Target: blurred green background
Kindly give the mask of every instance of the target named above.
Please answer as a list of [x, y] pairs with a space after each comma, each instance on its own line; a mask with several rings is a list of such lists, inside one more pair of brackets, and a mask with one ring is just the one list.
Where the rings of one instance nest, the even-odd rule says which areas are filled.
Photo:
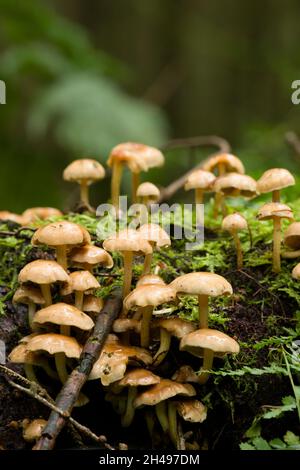
[[[299, 32], [300, 4], [298, 0], [149, 0], [0, 0], [0, 79], [5, 80], [7, 88], [7, 104], [0, 106], [0, 141], [1, 163], [0, 194], [1, 208], [21, 212], [28, 206], [47, 205], [65, 208], [76, 199], [76, 187], [62, 181], [61, 174], [68, 162], [75, 158], [90, 156], [105, 162], [110, 149], [120, 141], [133, 140], [161, 146], [169, 139], [199, 135], [216, 134], [228, 139], [235, 153], [243, 159], [250, 173], [257, 176], [265, 169], [272, 166], [283, 166], [298, 172], [298, 163], [284, 139], [287, 130], [300, 131], [300, 108], [291, 103], [291, 82], [300, 78]], [[143, 176], [165, 185], [208, 153], [210, 149], [202, 149], [192, 160], [183, 153], [167, 153], [167, 167]], [[93, 203], [109, 196], [109, 184], [107, 179], [93, 189]]]

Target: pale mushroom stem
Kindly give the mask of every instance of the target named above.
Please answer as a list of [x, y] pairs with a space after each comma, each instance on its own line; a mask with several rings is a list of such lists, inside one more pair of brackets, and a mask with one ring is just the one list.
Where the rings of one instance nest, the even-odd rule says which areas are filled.
[[281, 219], [278, 217], [274, 217], [273, 220], [273, 270], [275, 273], [279, 273], [281, 269], [280, 249], [281, 245]]
[[54, 380], [58, 380], [58, 376], [56, 372], [50, 367], [47, 360], [45, 360], [42, 364], [41, 363], [42, 367], [48, 376]]
[[85, 179], [80, 181], [80, 196], [81, 202], [87, 206], [89, 206], [89, 188], [88, 181]]
[[[214, 217], [217, 217], [219, 213], [220, 207], [222, 207], [222, 212], [224, 211], [223, 206], [224, 204], [223, 200], [223, 196], [221, 192], [217, 192], [215, 195], [214, 213]], [[218, 176], [224, 175], [226, 171], [224, 163], [218, 163]]]
[[200, 328], [208, 328], [208, 296], [206, 295], [198, 295], [198, 299], [199, 317], [199, 324]]
[[24, 364], [24, 368], [25, 374], [28, 380], [32, 382], [39, 383], [35, 373], [34, 368], [32, 364]]
[[[202, 368], [204, 371], [211, 370], [213, 365], [214, 352], [212, 350], [208, 349], [204, 349], [203, 364]], [[199, 376], [199, 384], [205, 384], [207, 381], [209, 377], [209, 373], [207, 372], [201, 372]]]
[[274, 192], [273, 190], [272, 197], [272, 201], [275, 202], [280, 202], [280, 190], [275, 190]]
[[123, 291], [123, 298], [124, 298], [129, 294], [131, 290], [132, 274], [132, 267], [133, 253], [128, 251], [123, 252], [124, 264], [124, 270]]
[[165, 329], [164, 328], [160, 328], [160, 345], [153, 359], [153, 366], [157, 366], [164, 360], [167, 355], [170, 348], [171, 340], [171, 336], [169, 332]]
[[199, 188], [196, 188], [195, 191], [195, 195], [196, 213], [196, 224], [202, 226], [204, 221], [203, 219], [202, 208], [201, 206], [199, 207], [197, 206], [203, 204], [203, 190]]
[[84, 309], [83, 308], [83, 305], [84, 293], [81, 291], [76, 291], [75, 294], [75, 307], [80, 310]]
[[37, 328], [34, 324], [34, 317], [36, 310], [36, 306], [34, 302], [30, 301], [28, 303], [28, 319], [29, 325], [32, 331], [38, 330], [37, 329]]
[[67, 380], [69, 375], [67, 371], [66, 364], [66, 359], [64, 353], [57, 353], [53, 356], [55, 357], [55, 362], [57, 371], [59, 378], [63, 385]]
[[136, 397], [137, 393], [137, 387], [129, 387], [125, 413], [122, 418], [122, 426], [125, 427], [129, 427], [131, 424], [134, 418], [135, 410], [133, 403]]
[[150, 326], [152, 315], [153, 310], [153, 306], [145, 306], [147, 307], [143, 307], [143, 314], [141, 322], [141, 347], [146, 348], [148, 348], [150, 343]]
[[45, 302], [45, 307], [52, 305], [52, 300], [50, 284], [41, 284], [41, 288], [42, 294], [44, 298]]
[[243, 254], [240, 239], [237, 232], [235, 230], [232, 234], [234, 241], [236, 251], [237, 261], [237, 269], [241, 269], [243, 266]]
[[151, 267], [153, 252], [145, 255], [143, 271], [142, 275], [149, 274], [151, 271]]
[[123, 166], [121, 162], [115, 161], [113, 165], [112, 171], [111, 186], [111, 195], [112, 203], [115, 208], [117, 213], [117, 218], [118, 216], [119, 204], [119, 201], [121, 182], [123, 170]]
[[168, 403], [168, 413], [169, 429], [169, 433], [171, 440], [176, 448], [178, 448], [178, 432], [177, 417], [177, 413], [176, 404], [170, 401]]
[[147, 410], [145, 413], [145, 418], [148, 431], [151, 438], [153, 441], [153, 434], [155, 423], [155, 416], [152, 411]]
[[150, 203], [149, 196], [143, 196], [142, 199], [142, 201], [141, 201], [143, 205], [145, 205], [148, 209], [150, 205]]
[[196, 188], [195, 191], [195, 203], [198, 204], [202, 204], [203, 202], [203, 190], [200, 188]]
[[137, 202], [137, 190], [140, 183], [140, 173], [138, 173], [132, 172], [132, 202], [133, 204]]
[[70, 326], [68, 325], [61, 325], [60, 328], [60, 334], [66, 336], [71, 336], [70, 330]]
[[155, 409], [156, 415], [161, 426], [164, 432], [164, 433], [168, 433], [169, 427], [169, 423], [166, 406], [166, 402], [164, 401], [161, 402], [155, 405]]
[[58, 264], [60, 264], [61, 265], [63, 269], [67, 270], [67, 250], [65, 245], [61, 245], [63, 246], [57, 246], [56, 249], [56, 256]]

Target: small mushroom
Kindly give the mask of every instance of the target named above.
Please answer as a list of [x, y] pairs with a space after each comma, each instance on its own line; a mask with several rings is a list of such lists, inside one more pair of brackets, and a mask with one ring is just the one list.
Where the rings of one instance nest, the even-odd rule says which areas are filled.
[[280, 254], [281, 248], [281, 240], [282, 236], [281, 231], [281, 219], [285, 218], [286, 219], [293, 220], [293, 215], [292, 211], [289, 206], [278, 202], [274, 202], [270, 203], [266, 203], [260, 208], [257, 216], [259, 220], [273, 220], [273, 270], [275, 273], [279, 273], [281, 269], [281, 258]]
[[106, 239], [103, 243], [104, 249], [110, 252], [118, 251], [123, 255], [124, 263], [123, 297], [124, 298], [128, 295], [131, 289], [132, 275], [132, 267], [133, 255], [138, 253], [142, 253], [145, 255], [152, 253], [152, 247], [150, 243], [146, 240], [142, 239], [139, 232], [131, 229], [124, 229], [112, 235]]
[[145, 369], [140, 368], [138, 369], [133, 369], [127, 372], [122, 379], [116, 382], [112, 385], [112, 389], [116, 394], [124, 388], [128, 388], [128, 393], [125, 413], [123, 414], [122, 419], [122, 427], [129, 427], [134, 419], [135, 409], [133, 404], [137, 396], [139, 386], [140, 387], [147, 387], [156, 384], [160, 382], [160, 377]]
[[126, 333], [130, 331], [133, 331], [139, 334], [140, 334], [141, 330], [141, 323], [139, 320], [132, 318], [119, 318], [114, 321], [112, 329], [114, 333], [118, 333], [118, 334], [122, 333]]
[[159, 225], [150, 223], [151, 224], [145, 224], [140, 227], [138, 231], [142, 239], [149, 242], [152, 247], [152, 252], [146, 254], [144, 264], [143, 274], [148, 274], [151, 270], [151, 265], [154, 248], [160, 249], [162, 247], [166, 247], [171, 245], [171, 241], [169, 236], [164, 229], [162, 229]]
[[89, 207], [89, 186], [93, 183], [104, 178], [105, 176], [105, 171], [102, 165], [98, 161], [91, 159], [78, 159], [69, 164], [65, 169], [63, 173], [63, 179], [66, 181], [79, 183], [80, 187], [80, 198], [82, 203]]
[[182, 400], [180, 401], [169, 402], [168, 415], [170, 426], [170, 436], [172, 441], [177, 448], [179, 443], [179, 438], [177, 430], [178, 429], [177, 420], [177, 413], [185, 421], [196, 423], [201, 423], [206, 420], [207, 414], [207, 409], [203, 403], [198, 400], [194, 400], [184, 401]]
[[31, 286], [20, 286], [16, 291], [13, 297], [13, 303], [19, 303], [28, 305], [28, 322], [31, 329], [33, 329], [33, 318], [36, 311], [36, 304], [41, 305], [45, 304], [45, 300], [39, 288]]
[[85, 228], [77, 224], [67, 221], [53, 222], [40, 228], [36, 231], [32, 238], [32, 245], [47, 245], [56, 249], [57, 262], [66, 270], [67, 268], [67, 249], [74, 248], [72, 247], [91, 243], [91, 239], [89, 234]]
[[292, 277], [297, 280], [300, 280], [300, 263], [299, 263], [293, 268], [292, 273]]
[[193, 370], [191, 366], [187, 365], [183, 365], [185, 366], [181, 366], [174, 374], [173, 373], [172, 380], [182, 383], [199, 383], [199, 378], [195, 371]]
[[195, 190], [195, 204], [203, 204], [203, 199], [205, 191], [206, 192], [212, 191], [212, 186], [216, 178], [214, 174], [209, 171], [206, 171], [202, 169], [198, 169], [189, 174], [185, 183], [184, 190]]
[[23, 219], [23, 224], [32, 224], [40, 220], [45, 220], [51, 217], [60, 217], [64, 214], [58, 209], [50, 207], [32, 207], [34, 208], [29, 208], [24, 211], [22, 215]]
[[10, 353], [8, 358], [10, 362], [18, 364], [23, 364], [25, 373], [28, 380], [33, 381], [31, 382], [39, 383], [35, 373], [34, 367], [40, 367], [44, 369], [48, 376], [55, 380], [58, 379], [57, 375], [51, 368], [47, 360], [47, 359], [36, 353], [30, 352], [27, 349], [27, 343], [35, 336], [31, 336], [24, 339], [23, 337], [23, 342], [20, 342]]
[[42, 435], [42, 433], [47, 423], [47, 421], [43, 419], [36, 419], [26, 424], [23, 429], [23, 437], [25, 441], [30, 442], [36, 442]]
[[21, 270], [19, 274], [18, 279], [21, 284], [25, 283], [30, 282], [40, 285], [41, 290], [45, 301], [45, 305], [48, 306], [52, 304], [51, 288], [51, 284], [57, 282], [67, 282], [69, 278], [68, 274], [66, 272], [57, 262], [49, 260], [36, 260], [29, 263]]
[[61, 295], [66, 296], [74, 292], [75, 294], [75, 305], [77, 309], [82, 310], [83, 304], [84, 294], [90, 294], [96, 289], [100, 288], [100, 285], [96, 278], [88, 271], [75, 271], [70, 274], [67, 282], [63, 286], [61, 290]]
[[147, 171], [151, 168], [161, 166], [164, 164], [164, 158], [162, 153], [157, 149], [140, 143], [126, 142], [127, 143], [122, 143], [113, 148], [107, 162], [108, 166], [112, 168], [111, 193], [112, 203], [118, 213], [119, 205], [120, 187], [121, 183], [123, 168], [124, 165], [128, 166], [132, 174], [132, 202], [136, 203], [136, 195], [139, 184], [139, 176], [141, 171]]
[[287, 229], [284, 234], [284, 243], [287, 247], [291, 249], [291, 251], [286, 251], [282, 253], [282, 257], [287, 258], [296, 258], [300, 256], [300, 222], [292, 222]]
[[158, 349], [153, 359], [153, 365], [156, 367], [164, 360], [168, 353], [170, 348], [171, 342], [171, 337], [173, 336], [180, 339], [187, 334], [191, 332], [196, 330], [195, 326], [192, 322], [175, 317], [175, 318], [158, 319], [153, 321], [152, 328], [159, 328], [160, 334], [160, 344]]
[[160, 192], [157, 186], [150, 182], [143, 182], [138, 186], [136, 194], [137, 198], [139, 198], [142, 204], [143, 204], [148, 208], [154, 203], [158, 201], [160, 196]]
[[186, 351], [198, 357], [203, 357], [203, 366], [199, 378], [199, 383], [203, 384], [207, 382], [209, 375], [208, 371], [212, 369], [213, 363], [213, 359], [215, 354], [223, 356], [228, 353], [236, 354], [239, 353], [239, 344], [234, 339], [223, 333], [216, 330], [204, 328], [185, 335], [181, 340], [180, 345], [180, 351]]
[[124, 306], [127, 311], [135, 307], [140, 307], [142, 310], [141, 339], [141, 346], [146, 348], [149, 347], [150, 339], [150, 325], [153, 311], [156, 306], [174, 301], [176, 297], [176, 290], [170, 286], [158, 285], [154, 286], [152, 285], [143, 285], [133, 290], [124, 300]]
[[24, 225], [24, 219], [22, 215], [16, 214], [9, 211], [2, 210], [4, 211], [0, 211], [0, 220], [3, 221], [11, 221], [16, 223], [20, 225]]
[[280, 202], [280, 191], [285, 188], [290, 186], [295, 185], [295, 180], [292, 174], [288, 170], [280, 168], [274, 168], [266, 171], [257, 182], [257, 187], [260, 194], [272, 192], [272, 202]]
[[185, 274], [177, 278], [169, 285], [174, 288], [178, 295], [184, 294], [185, 295], [189, 295], [198, 296], [199, 314], [199, 322], [200, 328], [208, 328], [208, 303], [209, 297], [216, 297], [222, 295], [231, 295], [233, 291], [230, 283], [223, 277], [217, 274], [208, 272], [190, 272], [192, 273]]
[[[247, 175], [236, 173], [229, 173], [222, 176], [217, 177], [214, 183], [213, 187], [214, 191], [218, 194], [222, 194], [223, 197], [236, 197], [241, 196], [247, 198], [251, 198], [257, 195], [257, 184], [255, 180], [251, 177]], [[225, 204], [222, 204], [222, 210], [223, 216], [226, 216], [227, 210]]]
[[141, 276], [136, 285], [138, 287], [142, 285], [148, 284], [157, 285], [166, 285], [166, 284], [163, 279], [159, 276], [155, 274], [145, 274]]
[[94, 268], [100, 265], [106, 268], [111, 269], [114, 263], [112, 258], [108, 252], [101, 248], [93, 245], [86, 245], [74, 248], [71, 252], [69, 256], [72, 265], [83, 269], [92, 272]]
[[92, 295], [86, 295], [84, 296], [83, 305], [83, 309], [82, 307], [83, 312], [90, 314], [92, 314], [92, 316], [97, 316], [101, 311], [104, 305], [104, 302], [102, 298]]
[[236, 251], [237, 259], [237, 269], [241, 269], [243, 265], [243, 254], [241, 244], [238, 233], [240, 231], [248, 229], [248, 224], [246, 220], [242, 215], [238, 213], [234, 213], [227, 216], [223, 219], [222, 224], [222, 229], [228, 232], [232, 235], [234, 242]]

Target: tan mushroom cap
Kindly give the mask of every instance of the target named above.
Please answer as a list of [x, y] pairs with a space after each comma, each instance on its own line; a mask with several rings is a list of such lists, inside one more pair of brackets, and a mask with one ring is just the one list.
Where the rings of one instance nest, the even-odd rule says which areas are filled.
[[44, 298], [39, 288], [31, 286], [20, 286], [16, 291], [12, 299], [13, 303], [20, 303], [27, 304], [31, 302], [38, 304], [43, 305], [45, 302]]
[[170, 302], [175, 300], [176, 296], [176, 291], [173, 287], [164, 285], [157, 285], [156, 284], [154, 288], [153, 285], [143, 285], [136, 288], [124, 299], [124, 305], [127, 310], [137, 306], [139, 307], [154, 306], [160, 305], [164, 303]]
[[293, 215], [292, 210], [290, 207], [284, 204], [276, 202], [270, 202], [272, 203], [267, 203], [262, 206], [259, 210], [257, 216], [259, 220], [267, 220], [276, 217], [288, 219], [293, 219]]
[[194, 295], [206, 295], [214, 297], [221, 295], [231, 295], [233, 292], [231, 284], [223, 277], [217, 274], [208, 272], [190, 272], [192, 273], [185, 274], [177, 278], [171, 282], [170, 286], [176, 289], [177, 293], [187, 294]]
[[196, 391], [192, 385], [188, 384], [183, 384], [167, 379], [162, 379], [158, 384], [154, 385], [141, 394], [139, 394], [134, 403], [134, 407], [137, 408], [143, 406], [153, 406], [161, 402], [178, 395], [191, 397], [196, 395]]
[[71, 305], [64, 303], [58, 303], [49, 306], [40, 310], [35, 313], [34, 318], [34, 323], [37, 324], [51, 323], [59, 325], [64, 325], [76, 327], [82, 330], [88, 331], [93, 328], [94, 324], [93, 320], [87, 315], [75, 307]]
[[88, 271], [75, 271], [70, 274], [68, 280], [61, 290], [61, 295], [68, 295], [72, 293], [77, 291], [91, 293], [89, 292], [100, 287], [100, 285], [96, 278]]
[[166, 285], [166, 284], [163, 279], [159, 276], [154, 274], [146, 274], [141, 276], [136, 285], [136, 287], [140, 287], [140, 286], [149, 284], [152, 285]]
[[105, 250], [99, 247], [92, 245], [83, 245], [85, 246], [75, 248], [71, 251], [70, 255], [70, 259], [72, 263], [81, 264], [87, 264], [91, 266], [100, 264], [107, 268], [112, 268], [114, 263], [112, 258], [110, 254]]
[[79, 182], [86, 181], [89, 185], [93, 182], [105, 178], [105, 171], [102, 165], [97, 161], [93, 159], [78, 159], [70, 163], [65, 169], [63, 173], [63, 179], [67, 181], [76, 182], [81, 183]]
[[247, 221], [241, 214], [237, 213], [233, 213], [225, 217], [222, 222], [222, 229], [231, 233], [234, 232], [242, 230], [246, 230], [248, 229], [248, 225]]
[[192, 172], [188, 177], [184, 186], [185, 190], [198, 189], [207, 190], [211, 189], [214, 182], [216, 178], [214, 174], [209, 171], [206, 171], [202, 169], [200, 169]]
[[226, 172], [234, 172], [238, 173], [243, 174], [245, 173], [245, 169], [240, 159], [232, 154], [226, 153], [220, 153], [210, 157], [207, 161], [203, 164], [202, 169], [208, 171], [212, 171], [220, 164], [224, 164]]
[[137, 252], [141, 252], [145, 254], [149, 254], [153, 251], [150, 243], [146, 240], [142, 239], [139, 232], [135, 230], [131, 229], [124, 229], [112, 235], [106, 239], [103, 243], [103, 248], [108, 251], [111, 252], [117, 251], [122, 252], [128, 251]]
[[16, 223], [22, 225], [24, 224], [24, 219], [22, 215], [16, 214], [9, 211], [0, 211], [0, 220], [8, 220]]
[[300, 222], [292, 222], [288, 227], [284, 234], [284, 241], [285, 245], [293, 249], [299, 249], [300, 247]]
[[43, 351], [47, 352], [52, 355], [59, 353], [64, 353], [67, 357], [79, 359], [82, 349], [76, 339], [71, 337], [53, 333], [47, 333], [34, 336], [26, 345], [28, 351], [36, 352], [37, 351]]
[[126, 372], [125, 376], [119, 381], [115, 383], [115, 386], [121, 388], [126, 387], [130, 387], [147, 386], [154, 385], [160, 382], [161, 378], [150, 371], [142, 368], [136, 368]]
[[35, 245], [43, 244], [55, 247], [55, 246], [70, 245], [80, 245], [87, 244], [91, 243], [91, 239], [89, 234], [85, 228], [75, 223], [67, 221], [60, 221], [48, 224], [43, 227], [39, 228], [35, 233], [32, 238], [32, 244]]
[[120, 318], [116, 320], [115, 320], [113, 324], [113, 331], [116, 333], [121, 333], [133, 330], [137, 333], [140, 333], [141, 327], [141, 323], [139, 320], [131, 318]]
[[48, 284], [56, 282], [68, 282], [69, 277], [65, 270], [55, 261], [49, 260], [36, 260], [27, 264], [20, 272], [18, 278], [19, 282], [22, 283], [31, 282], [39, 284]]
[[228, 353], [232, 353], [236, 354], [240, 350], [239, 345], [235, 340], [224, 333], [217, 330], [204, 328], [188, 334], [181, 339], [180, 346], [180, 351], [186, 351], [198, 357], [203, 355], [203, 349], [208, 349], [213, 351], [216, 353], [220, 353], [224, 354]]
[[191, 332], [196, 330], [196, 326], [191, 322], [183, 319], [174, 317], [174, 318], [159, 319], [155, 319], [152, 323], [153, 328], [157, 327], [165, 329], [167, 331], [173, 336], [180, 338]]
[[104, 302], [102, 298], [92, 295], [86, 295], [85, 297], [84, 295], [83, 306], [83, 310], [84, 312], [88, 312], [99, 313], [102, 309], [104, 305]]
[[233, 197], [240, 196], [251, 198], [257, 194], [257, 184], [255, 180], [251, 177], [247, 175], [236, 173], [230, 173], [217, 177], [214, 183], [213, 188], [214, 192], [222, 192], [224, 195]]
[[199, 383], [199, 377], [196, 373], [192, 368], [192, 367], [188, 365], [183, 365], [185, 366], [181, 366], [174, 374], [173, 373], [172, 380], [182, 383]]
[[300, 278], [300, 263], [299, 263], [293, 268], [292, 273], [292, 277], [297, 280], [299, 280]]
[[13, 363], [24, 364], [29, 364], [37, 366], [41, 365], [42, 361], [38, 354], [33, 352], [28, 351], [27, 346], [28, 342], [25, 342], [18, 344], [11, 352], [8, 357], [9, 361]]
[[276, 190], [280, 190], [290, 186], [295, 185], [295, 180], [292, 174], [288, 170], [280, 168], [274, 168], [266, 171], [257, 182], [258, 191], [261, 193], [266, 193], [271, 192]]
[[25, 441], [29, 442], [33, 442], [37, 440], [41, 437], [43, 430], [45, 427], [47, 423], [47, 421], [43, 419], [36, 419], [32, 421], [25, 427], [25, 428], [23, 432], [23, 437]]
[[162, 153], [157, 149], [143, 144], [131, 142], [126, 142], [120, 144], [113, 148], [110, 154], [109, 158], [107, 162], [108, 166], [112, 166], [114, 161], [116, 160], [125, 164], [129, 167], [132, 172], [148, 171], [150, 168], [162, 166], [164, 163], [164, 157]]
[[203, 403], [198, 400], [190, 400], [184, 401], [176, 402], [176, 408], [178, 413], [185, 421], [202, 423], [207, 417], [207, 409]]
[[155, 244], [158, 247], [162, 247], [169, 246], [171, 245], [171, 241], [169, 236], [163, 228], [162, 228], [157, 224], [149, 223], [151, 224], [145, 224], [141, 226], [138, 230], [138, 232], [143, 240], [145, 240]]
[[157, 198], [157, 200], [160, 196], [160, 191], [157, 186], [150, 182], [143, 182], [138, 186], [136, 195], [139, 197], [144, 197]]
[[59, 209], [50, 207], [32, 207], [34, 208], [29, 208], [23, 212], [22, 217], [23, 215], [24, 223], [29, 223], [34, 222], [38, 220], [43, 220], [47, 219], [51, 217], [58, 217], [63, 215], [61, 211]]

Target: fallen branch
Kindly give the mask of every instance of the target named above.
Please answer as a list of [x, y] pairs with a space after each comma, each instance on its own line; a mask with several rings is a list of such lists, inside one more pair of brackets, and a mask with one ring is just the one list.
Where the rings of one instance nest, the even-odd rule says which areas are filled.
[[[162, 147], [163, 151], [175, 149], [195, 149], [199, 147], [217, 147], [218, 152], [230, 152], [231, 148], [229, 143], [224, 139], [220, 137], [216, 136], [201, 136], [199, 137], [190, 138], [184, 139], [177, 139], [169, 142], [169, 143]], [[165, 188], [162, 188], [160, 197], [159, 202], [162, 202], [166, 200], [171, 198], [177, 191], [183, 187], [187, 178], [195, 169], [199, 168], [203, 165], [203, 161], [198, 164], [182, 176], [174, 181], [169, 185]]]
[[72, 410], [81, 390], [87, 379], [95, 362], [98, 358], [114, 321], [118, 316], [122, 307], [122, 298], [120, 289], [116, 289], [107, 300], [102, 310], [97, 319], [93, 332], [87, 341], [83, 349], [78, 365], [73, 371], [64, 385], [56, 400], [55, 406], [62, 412], [52, 411], [47, 424], [44, 429], [41, 437], [33, 449], [36, 450], [50, 450], [54, 448], [56, 439], [66, 422], [66, 416], [71, 415]]

